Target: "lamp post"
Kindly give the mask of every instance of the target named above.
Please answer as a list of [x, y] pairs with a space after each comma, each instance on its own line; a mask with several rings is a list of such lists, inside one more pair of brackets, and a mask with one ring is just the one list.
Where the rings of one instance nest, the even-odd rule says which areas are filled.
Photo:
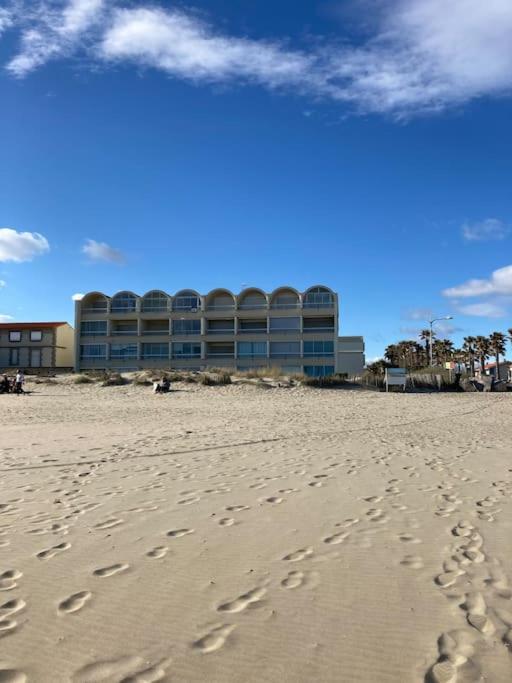
[[453, 319], [453, 316], [444, 316], [439, 318], [433, 319], [429, 321], [430, 329], [430, 343], [429, 347], [430, 363], [430, 367], [434, 366], [433, 365], [433, 325], [434, 323], [443, 320], [449, 320]]

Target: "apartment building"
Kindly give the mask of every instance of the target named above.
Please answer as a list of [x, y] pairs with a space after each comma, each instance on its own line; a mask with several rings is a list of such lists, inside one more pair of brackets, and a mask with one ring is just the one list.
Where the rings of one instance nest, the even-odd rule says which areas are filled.
[[72, 369], [74, 365], [74, 330], [67, 322], [26, 322], [22, 323], [0, 323], [0, 368], [7, 372], [20, 368], [27, 369]]
[[151, 368], [202, 369], [213, 366], [235, 368], [240, 370], [277, 365], [287, 372], [305, 373], [312, 376], [328, 375], [336, 371], [338, 320], [338, 296], [326, 286], [314, 286], [304, 292], [288, 287], [281, 287], [270, 293], [254, 288], [248, 288], [236, 295], [225, 289], [215, 289], [204, 296], [193, 290], [182, 290], [173, 295], [160, 290], [153, 290], [141, 296], [129, 291], [122, 291], [110, 297], [100, 292], [91, 292], [75, 303], [76, 330], [75, 353], [75, 370], [106, 368], [124, 370]]

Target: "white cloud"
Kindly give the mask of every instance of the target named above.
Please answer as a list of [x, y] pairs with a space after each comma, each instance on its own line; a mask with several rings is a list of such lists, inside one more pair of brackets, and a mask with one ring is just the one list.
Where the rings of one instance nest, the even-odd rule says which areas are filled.
[[8, 228], [0, 228], [0, 262], [12, 261], [17, 262], [31, 261], [36, 256], [49, 251], [49, 244], [46, 238], [39, 233], [21, 232]]
[[508, 314], [505, 309], [499, 305], [491, 302], [481, 302], [458, 307], [458, 311], [463, 315], [492, 318], [499, 318], [504, 317]]
[[510, 233], [510, 228], [500, 220], [492, 218], [488, 218], [480, 222], [474, 223], [465, 223], [462, 227], [462, 232], [463, 238], [467, 241], [487, 241], [504, 239]]
[[86, 254], [91, 261], [101, 261], [121, 264], [125, 262], [124, 256], [120, 250], [114, 248], [103, 242], [98, 242], [94, 240], [88, 239], [82, 248], [82, 252]]
[[505, 267], [495, 270], [488, 279], [472, 279], [460, 285], [446, 289], [442, 292], [444, 296], [455, 298], [459, 297], [463, 298], [490, 295], [508, 295], [512, 294], [512, 264]]
[[7, 284], [5, 280], [0, 280], [0, 289], [6, 287]]
[[9, 315], [5, 314], [0, 314], [0, 323], [5, 323], [9, 322], [13, 320], [13, 317]]
[[14, 21], [13, 11], [8, 8], [0, 8], [0, 35], [11, 26], [13, 25]]
[[22, 77], [50, 60], [59, 56], [71, 54], [84, 35], [99, 22], [103, 11], [104, 0], [68, 0], [59, 10], [55, 5], [50, 6], [43, 2], [28, 12], [32, 20], [22, 32], [21, 37], [21, 51], [7, 64], [7, 69], [15, 76]]
[[[512, 90], [512, 3], [508, 0], [392, 0], [378, 4], [375, 21], [367, 27], [372, 31], [361, 43], [351, 45], [342, 33], [339, 41], [319, 39], [301, 47], [291, 46], [291, 38], [273, 41], [223, 34], [190, 12], [174, 8], [164, 9], [151, 5], [123, 8], [117, 3], [104, 4], [104, 0], [58, 0], [50, 6], [40, 1], [36, 11], [21, 12], [22, 43], [20, 52], [6, 67], [15, 75], [22, 76], [54, 57], [70, 55], [76, 48], [89, 47], [89, 54], [102, 62], [127, 62], [159, 69], [172, 76], [197, 82], [253, 82], [271, 89], [278, 87], [315, 98], [322, 97], [349, 104], [360, 110], [405, 116], [420, 112], [436, 111], [484, 96], [507, 96]], [[359, 6], [362, 16], [368, 12], [364, 2]], [[25, 0], [28, 9], [34, 1]]]

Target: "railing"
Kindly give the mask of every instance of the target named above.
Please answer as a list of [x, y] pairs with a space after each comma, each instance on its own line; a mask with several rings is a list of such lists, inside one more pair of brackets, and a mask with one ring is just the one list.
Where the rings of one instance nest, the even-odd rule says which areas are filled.
[[207, 305], [206, 309], [207, 311], [224, 310], [234, 310], [235, 306], [234, 302], [231, 304], [215, 304]]
[[202, 358], [200, 353], [196, 353], [184, 354], [186, 353], [179, 354], [173, 353], [172, 358], [172, 359], [176, 360], [183, 359], [198, 359]]
[[142, 360], [160, 359], [164, 359], [168, 360], [169, 358], [169, 354], [146, 354], [148, 353], [140, 355]]
[[288, 309], [297, 309], [301, 307], [300, 301], [295, 303], [290, 303], [284, 304], [272, 303], [270, 306], [271, 309], [279, 309], [283, 310]]
[[265, 353], [248, 354], [244, 353], [238, 353], [238, 359], [263, 359], [267, 358], [267, 354]]
[[289, 359], [294, 359], [301, 358], [301, 357], [300, 353], [291, 354], [285, 353], [275, 353], [270, 352], [270, 358]]
[[121, 361], [130, 360], [135, 360], [139, 359], [137, 354], [132, 355], [134, 354], [128, 355], [130, 354], [122, 355], [117, 355], [112, 353], [112, 351], [111, 350], [110, 359], [111, 360]]
[[110, 312], [114, 314], [134, 314], [138, 312], [136, 308], [128, 307], [112, 307]]
[[99, 308], [93, 307], [85, 307], [80, 310], [84, 314], [98, 314], [103, 315], [108, 313], [108, 307], [103, 307]]
[[147, 330], [142, 329], [141, 334], [144, 335], [169, 335], [169, 328], [164, 328], [166, 329], [158, 330], [153, 329]]
[[85, 332], [81, 331], [80, 334], [81, 337], [102, 337], [107, 336], [107, 332]]
[[264, 303], [260, 304], [239, 304], [238, 307], [239, 310], [264, 310], [268, 309], [268, 305], [267, 303]]
[[220, 329], [216, 328], [214, 329], [208, 329], [206, 330], [206, 334], [234, 334], [235, 331], [234, 328], [224, 329]]
[[169, 309], [166, 307], [159, 307], [161, 306], [147, 308], [147, 306], [143, 306], [141, 309], [141, 313], [168, 313]]
[[126, 335], [137, 336], [138, 334], [138, 329], [136, 328], [132, 330], [112, 330], [111, 332], [111, 336], [121, 336]]
[[310, 302], [307, 301], [303, 302], [303, 308], [317, 308], [315, 309], [324, 308], [333, 308], [335, 304], [334, 303], [333, 301], [329, 301], [318, 303], [320, 302]]
[[224, 352], [220, 352], [216, 353], [217, 352], [208, 352], [207, 350], [206, 357], [209, 358], [215, 357], [218, 358], [233, 358], [234, 360], [234, 351], [231, 353]]
[[336, 328], [332, 327], [317, 327], [313, 328], [308, 327], [304, 327], [303, 330], [304, 333], [316, 332], [319, 333], [334, 333]]
[[192, 335], [200, 336], [201, 334], [201, 330], [174, 330], [173, 328], [172, 333], [173, 336]]
[[304, 352], [304, 358], [313, 358], [317, 357], [326, 358], [334, 358], [334, 352]]
[[240, 334], [244, 334], [248, 333], [252, 334], [259, 333], [263, 334], [267, 334], [267, 329], [265, 328], [242, 328], [244, 329], [239, 329], [238, 332]]
[[278, 329], [274, 329], [270, 328], [270, 334], [291, 334], [300, 335], [300, 329], [298, 328], [293, 329], [289, 328]]

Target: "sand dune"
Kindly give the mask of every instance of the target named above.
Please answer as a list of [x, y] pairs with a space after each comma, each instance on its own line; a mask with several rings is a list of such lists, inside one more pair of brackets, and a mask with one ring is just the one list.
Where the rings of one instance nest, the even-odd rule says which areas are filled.
[[131, 386], [105, 388], [62, 381], [31, 386], [35, 393], [26, 397], [1, 396], [0, 597], [0, 681], [48, 683], [252, 682], [435, 683], [502, 682], [512, 680], [512, 402], [507, 394], [411, 395], [305, 389], [261, 389], [249, 386], [206, 387], [182, 384], [171, 395], [155, 396], [147, 389]]

